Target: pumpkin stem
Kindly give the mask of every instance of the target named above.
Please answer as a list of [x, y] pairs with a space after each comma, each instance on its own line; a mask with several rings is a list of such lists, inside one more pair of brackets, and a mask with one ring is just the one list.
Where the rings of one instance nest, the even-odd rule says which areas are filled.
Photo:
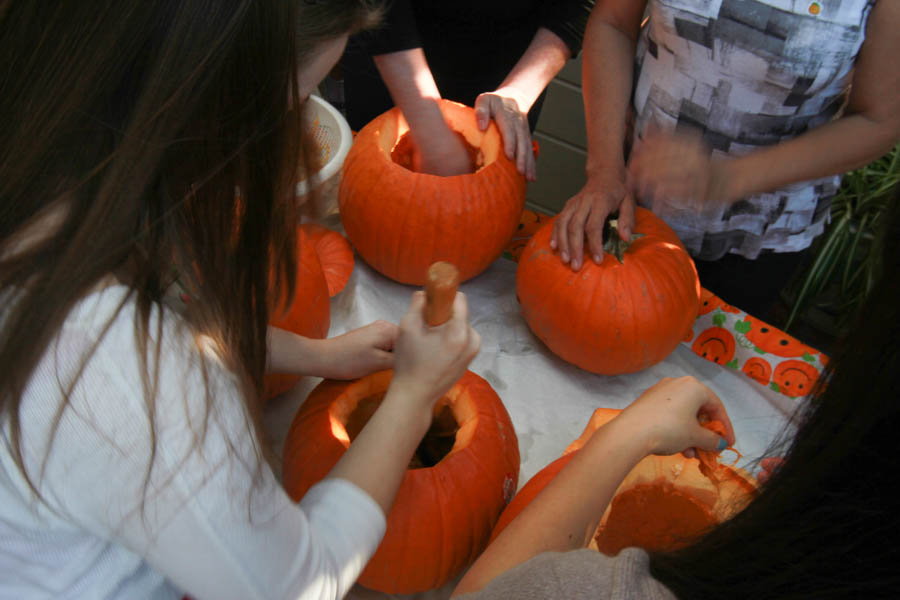
[[605, 253], [613, 254], [620, 263], [624, 263], [624, 255], [632, 243], [636, 240], [644, 236], [644, 234], [636, 233], [632, 233], [630, 242], [621, 239], [618, 233], [618, 218], [612, 218], [618, 214], [614, 214], [609, 217], [604, 225], [603, 237], [604, 241], [603, 249]]

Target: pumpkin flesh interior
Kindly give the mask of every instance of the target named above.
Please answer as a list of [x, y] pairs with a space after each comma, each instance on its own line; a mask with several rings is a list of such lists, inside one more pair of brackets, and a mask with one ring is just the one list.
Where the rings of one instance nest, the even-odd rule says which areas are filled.
[[710, 507], [692, 495], [678, 489], [669, 482], [643, 483], [619, 494], [613, 499], [606, 524], [600, 527], [594, 537], [596, 549], [610, 556], [616, 556], [623, 548], [635, 546], [651, 551], [669, 551], [685, 547], [699, 535], [719, 522]]
[[[410, 134], [408, 132], [401, 136], [391, 151], [391, 160], [397, 164], [409, 170], [413, 170], [413, 157], [414, 143]], [[471, 172], [475, 172], [484, 166], [484, 153], [478, 148], [471, 145], [461, 133], [455, 134], [460, 138], [469, 156], [469, 164], [473, 167]]]
[[[468, 398], [468, 394], [454, 387], [436, 403], [432, 423], [416, 450], [408, 466], [409, 469], [429, 468], [435, 466], [455, 449], [465, 447], [474, 432], [477, 413]], [[333, 420], [343, 425], [346, 431], [346, 438], [351, 444], [377, 409], [385, 396], [386, 390], [367, 389], [368, 387], [349, 393], [336, 403], [332, 410]]]
[[[498, 159], [501, 143], [499, 132], [495, 126], [482, 133], [465, 107], [441, 102], [439, 106], [449, 127], [460, 136], [469, 154], [475, 172], [489, 165]], [[381, 129], [377, 134], [378, 145], [389, 156], [391, 161], [407, 169], [412, 171], [412, 153], [413, 143], [409, 133], [409, 125], [398, 110], [395, 117], [384, 119]]]

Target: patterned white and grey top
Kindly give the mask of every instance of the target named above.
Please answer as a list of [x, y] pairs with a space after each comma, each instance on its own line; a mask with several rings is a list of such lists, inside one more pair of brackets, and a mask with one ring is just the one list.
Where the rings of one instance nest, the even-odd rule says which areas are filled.
[[[857, 55], [864, 39], [866, 19], [875, 0], [650, 0], [650, 19], [638, 42], [634, 96], [636, 146], [651, 123], [665, 131], [688, 126], [700, 131], [715, 155], [739, 155], [789, 139], [838, 117], [843, 109]], [[730, 251], [753, 260], [763, 250], [781, 252], [803, 250], [824, 230], [832, 200], [840, 183], [840, 175], [800, 183], [743, 199], [730, 206], [701, 211], [656, 202], [650, 207], [673, 227], [694, 257], [714, 261]]]

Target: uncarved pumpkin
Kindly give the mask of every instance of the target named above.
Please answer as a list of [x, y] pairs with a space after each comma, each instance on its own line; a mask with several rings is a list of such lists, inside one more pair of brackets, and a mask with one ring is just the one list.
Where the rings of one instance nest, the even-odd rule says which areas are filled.
[[[363, 586], [390, 593], [415, 593], [438, 587], [455, 577], [484, 550], [497, 519], [517, 488], [519, 459], [517, 439], [509, 417], [499, 397], [484, 379], [468, 371], [437, 404], [435, 422], [403, 479], [387, 521], [386, 536], [358, 580]], [[283, 481], [288, 494], [297, 501], [332, 469], [379, 404], [389, 385], [393, 371], [382, 371], [352, 382], [326, 380], [316, 387], [299, 410], [287, 434], [284, 448]], [[448, 448], [440, 449], [441, 439], [446, 439]]]
[[[305, 337], [323, 339], [327, 336], [330, 324], [330, 297], [340, 292], [349, 279], [354, 264], [353, 253], [346, 239], [338, 233], [314, 224], [304, 224], [299, 227], [297, 238], [297, 268], [295, 294], [289, 303], [283, 296], [271, 311], [270, 325], [284, 329]], [[265, 379], [265, 398], [271, 398], [288, 390], [296, 384], [300, 377], [286, 374], [268, 374]]]
[[374, 119], [359, 132], [344, 163], [339, 195], [341, 217], [347, 236], [361, 257], [381, 274], [401, 283], [423, 285], [426, 269], [434, 262], [445, 261], [458, 266], [462, 282], [485, 270], [501, 253], [514, 234], [524, 205], [526, 181], [505, 154], [499, 130], [492, 122], [485, 132], [478, 129], [472, 108], [442, 99], [440, 108], [449, 126], [462, 135], [476, 157], [477, 170], [471, 174], [443, 177], [415, 172], [406, 167], [408, 156], [394, 150], [405, 145], [409, 128], [399, 109], [394, 108]]
[[[629, 473], [617, 489], [613, 499], [603, 515], [590, 547], [612, 556], [625, 547], [637, 546], [652, 551], [668, 551], [684, 546], [706, 529], [726, 519], [746, 504], [756, 493], [756, 482], [745, 472], [719, 464], [715, 469], [716, 484], [701, 473], [698, 459], [687, 459], [680, 455], [667, 456], [649, 456], [640, 461]], [[577, 453], [597, 429], [617, 416], [622, 411], [602, 408], [596, 410], [581, 436], [568, 447], [563, 455], [534, 476], [515, 497], [501, 516], [492, 535], [492, 540], [531, 502]]]
[[561, 262], [558, 252], [549, 246], [554, 221], [548, 222], [533, 236], [520, 259], [516, 277], [517, 293], [525, 319], [532, 331], [558, 356], [588, 371], [608, 375], [636, 372], [659, 362], [671, 353], [691, 328], [698, 314], [700, 289], [697, 273], [692, 260], [671, 228], [648, 210], [636, 207], [634, 233], [643, 235], [631, 243], [624, 252], [621, 263], [612, 253], [606, 253], [600, 265], [588, 259], [577, 273]]

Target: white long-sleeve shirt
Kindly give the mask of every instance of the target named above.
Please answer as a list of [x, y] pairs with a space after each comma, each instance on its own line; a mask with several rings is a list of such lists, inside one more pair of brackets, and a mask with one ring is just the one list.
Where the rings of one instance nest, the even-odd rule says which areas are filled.
[[[209, 353], [203, 353], [173, 313], [164, 313], [155, 418], [156, 454], [150, 462], [150, 426], [134, 332], [134, 302], [127, 300], [103, 338], [99, 335], [126, 295], [126, 288], [115, 286], [87, 296], [73, 310], [37, 368], [25, 392], [20, 412], [25, 467], [44, 500], [36, 499], [15, 462], [7, 419], [0, 426], [0, 599], [65, 598], [181, 598], [185, 593], [197, 599], [340, 598], [347, 592], [379, 544], [386, 525], [384, 513], [368, 495], [347, 480], [327, 479], [311, 489], [298, 506], [286, 495], [268, 466], [257, 462], [252, 433], [232, 377]], [[87, 351], [100, 339], [69, 396], [69, 404], [53, 430], [60, 404]], [[202, 362], [207, 365], [213, 409], [205, 420]], [[153, 367], [159, 310], [151, 318], [148, 363]]]

